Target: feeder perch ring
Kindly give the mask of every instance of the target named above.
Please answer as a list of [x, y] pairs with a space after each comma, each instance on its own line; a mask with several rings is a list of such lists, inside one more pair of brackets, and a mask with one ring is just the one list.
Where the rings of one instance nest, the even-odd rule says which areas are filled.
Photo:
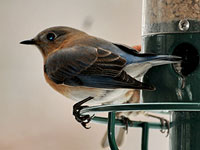
[[[120, 126], [124, 126], [124, 125], [120, 119], [116, 119], [115, 116], [115, 112], [136, 111], [150, 111], [152, 112], [167, 111], [171, 112], [176, 111], [200, 111], [200, 103], [145, 103], [137, 104], [133, 103], [135, 104], [129, 104], [109, 105], [103, 105], [87, 107], [82, 109], [80, 113], [84, 115], [92, 113], [104, 112], [108, 112], [108, 118], [102, 117], [95, 117], [91, 120], [94, 122], [106, 124], [108, 124], [108, 138], [111, 150], [117, 150], [119, 149], [116, 143], [115, 138], [115, 125]], [[149, 122], [137, 121], [130, 121], [128, 125], [130, 127], [135, 127], [142, 128], [142, 138], [141, 149], [144, 150], [148, 150], [148, 142], [149, 130], [150, 128], [155, 129], [160, 129], [162, 128], [160, 123]], [[170, 127], [173, 127], [177, 122], [170, 122]], [[178, 122], [179, 123], [181, 123], [182, 122]], [[165, 129], [167, 129], [166, 126]]]

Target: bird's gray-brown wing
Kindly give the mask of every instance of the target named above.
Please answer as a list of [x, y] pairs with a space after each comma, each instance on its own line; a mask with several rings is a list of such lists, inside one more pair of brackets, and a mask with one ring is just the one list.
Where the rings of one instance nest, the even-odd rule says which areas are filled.
[[63, 83], [65, 80], [74, 78], [75, 77], [79, 75], [82, 71], [87, 70], [87, 68], [91, 66], [97, 59], [97, 54], [96, 49], [95, 49], [91, 47], [79, 46], [75, 46], [73, 47], [67, 48], [57, 51], [49, 56], [45, 63], [44, 70], [48, 77], [56, 83], [59, 84]]
[[134, 79], [126, 73], [123, 69], [126, 64], [126, 60], [120, 56], [102, 48], [98, 48], [86, 46], [73, 46], [75, 47], [66, 48], [58, 51], [50, 55], [46, 61], [44, 68], [47, 75], [53, 81], [58, 84], [64, 84], [74, 86], [84, 86], [100, 88], [130, 88], [143, 89], [147, 89], [151, 90], [152, 86], [142, 83]]

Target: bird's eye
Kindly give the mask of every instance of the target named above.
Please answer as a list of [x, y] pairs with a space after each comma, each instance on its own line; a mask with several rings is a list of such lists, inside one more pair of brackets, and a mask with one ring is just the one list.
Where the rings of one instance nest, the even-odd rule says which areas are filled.
[[49, 41], [54, 41], [54, 40], [56, 37], [55, 33], [48, 33], [46, 37]]

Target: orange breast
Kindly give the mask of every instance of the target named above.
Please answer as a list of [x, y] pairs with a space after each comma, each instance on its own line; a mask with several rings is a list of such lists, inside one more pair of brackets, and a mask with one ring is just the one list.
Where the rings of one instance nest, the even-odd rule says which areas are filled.
[[44, 73], [44, 76], [46, 81], [53, 89], [67, 97], [68, 97], [70, 89], [68, 88], [71, 88], [67, 86], [62, 84], [57, 84], [53, 82], [53, 81], [49, 79], [46, 73]]

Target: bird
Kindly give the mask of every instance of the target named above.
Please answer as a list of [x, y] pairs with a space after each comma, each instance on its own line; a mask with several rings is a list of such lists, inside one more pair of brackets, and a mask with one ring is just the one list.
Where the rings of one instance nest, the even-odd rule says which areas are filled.
[[137, 80], [146, 73], [151, 68], [155, 66], [169, 64], [178, 63], [182, 62], [180, 56], [154, 54], [152, 53], [140, 53], [133, 48], [122, 44], [118, 44], [90, 35], [85, 32], [70, 27], [60, 26], [54, 26], [46, 29], [37, 34], [34, 38], [20, 42], [20, 44], [33, 45], [37, 46], [43, 57], [44, 76], [47, 83], [58, 92], [70, 99], [74, 100], [76, 103], [73, 107], [73, 114], [78, 122], [80, 122], [83, 127], [88, 128], [87, 125], [91, 120], [93, 116], [87, 115], [83, 115], [79, 112], [86, 106], [81, 106], [85, 103], [96, 104], [119, 104], [126, 103], [132, 97], [134, 90], [145, 90], [154, 91], [156, 88], [152, 85]]

